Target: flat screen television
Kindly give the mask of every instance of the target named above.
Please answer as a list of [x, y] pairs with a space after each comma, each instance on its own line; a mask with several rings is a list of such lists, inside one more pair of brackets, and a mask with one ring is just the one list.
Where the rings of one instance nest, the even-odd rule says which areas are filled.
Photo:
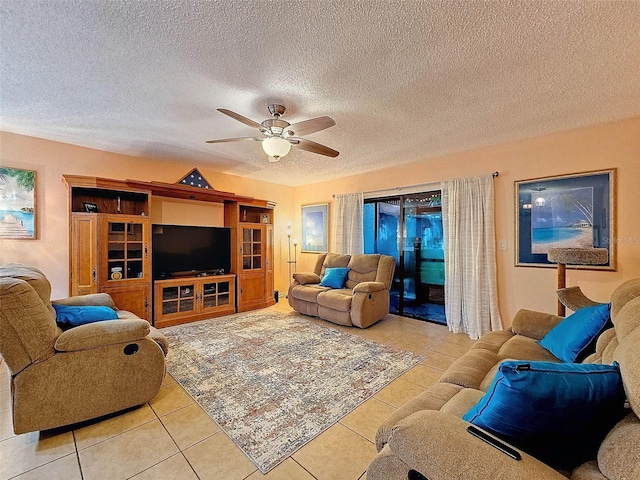
[[152, 228], [152, 273], [154, 279], [163, 279], [182, 276], [212, 274], [229, 273], [231, 266], [231, 233], [229, 228], [223, 227], [215, 227], [153, 224]]

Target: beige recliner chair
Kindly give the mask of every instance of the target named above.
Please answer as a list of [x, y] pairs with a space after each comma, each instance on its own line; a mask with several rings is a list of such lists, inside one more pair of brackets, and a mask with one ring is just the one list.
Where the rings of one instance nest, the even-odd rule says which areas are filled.
[[[165, 375], [165, 355], [169, 345], [166, 338], [145, 321], [128, 312], [116, 310], [119, 319], [86, 324], [63, 331], [56, 323], [56, 314], [50, 300], [51, 285], [42, 272], [35, 268], [16, 264], [0, 266], [0, 352], [11, 373], [11, 389], [13, 428], [16, 434], [49, 429], [95, 418], [145, 403], [155, 396], [159, 390]], [[94, 294], [66, 299], [59, 302], [66, 305], [101, 305], [116, 308], [108, 294]]]

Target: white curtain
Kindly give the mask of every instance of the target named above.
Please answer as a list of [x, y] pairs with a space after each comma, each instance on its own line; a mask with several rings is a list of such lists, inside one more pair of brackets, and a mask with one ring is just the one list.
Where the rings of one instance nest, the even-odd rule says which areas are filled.
[[502, 323], [498, 308], [496, 270], [494, 218], [494, 198], [493, 175], [446, 181], [442, 183], [442, 201], [445, 259], [445, 312], [449, 329], [456, 333], [466, 333], [473, 339], [477, 339], [490, 330], [502, 330]]
[[348, 194], [335, 195], [336, 202], [335, 215], [335, 235], [333, 252], [344, 254], [364, 253], [363, 226], [363, 204], [364, 202], [363, 193], [352, 193]]

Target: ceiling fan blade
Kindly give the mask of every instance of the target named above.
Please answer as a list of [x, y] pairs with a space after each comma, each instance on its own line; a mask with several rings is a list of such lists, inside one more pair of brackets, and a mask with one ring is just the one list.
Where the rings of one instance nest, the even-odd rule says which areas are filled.
[[320, 154], [326, 156], [333, 157], [337, 157], [339, 154], [339, 152], [328, 147], [313, 141], [307, 139], [301, 138], [290, 138], [289, 141], [294, 145], [301, 149], [314, 153]]
[[223, 109], [219, 108], [218, 111], [240, 122], [253, 128], [257, 128], [258, 129], [262, 128], [262, 125], [248, 118], [227, 109]]
[[238, 137], [236, 138], [229, 138], [225, 139], [209, 140], [204, 143], [223, 143], [239, 141], [250, 140], [263, 140], [258, 138], [252, 137]]
[[325, 116], [307, 120], [290, 125], [286, 130], [291, 132], [291, 135], [302, 136], [317, 132], [335, 125], [336, 123], [333, 119], [327, 116]]

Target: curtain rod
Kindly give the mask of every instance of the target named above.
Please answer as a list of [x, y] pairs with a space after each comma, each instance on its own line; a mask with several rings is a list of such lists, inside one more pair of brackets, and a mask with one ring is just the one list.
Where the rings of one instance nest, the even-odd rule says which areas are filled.
[[[385, 189], [370, 191], [363, 192], [363, 195], [379, 194], [383, 192], [395, 192], [403, 190], [421, 188], [433, 187], [442, 183], [442, 181], [437, 181], [439, 182], [434, 182], [419, 184], [404, 186], [397, 187], [393, 187]], [[491, 174], [493, 178], [499, 177], [499, 173], [500, 172], [496, 171]], [[334, 198], [337, 196], [335, 194], [331, 196]]]

